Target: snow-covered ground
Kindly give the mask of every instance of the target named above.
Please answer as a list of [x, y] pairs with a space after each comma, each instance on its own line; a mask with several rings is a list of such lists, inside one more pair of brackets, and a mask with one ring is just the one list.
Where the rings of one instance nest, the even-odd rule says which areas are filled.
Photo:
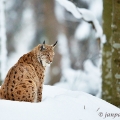
[[100, 99], [88, 94], [83, 92], [79, 92], [67, 90], [60, 88], [45, 85], [43, 88], [43, 98], [42, 102], [38, 103], [19, 102], [17, 101], [0, 100], [0, 120], [104, 120], [102, 119], [109, 120], [120, 120], [120, 109]]

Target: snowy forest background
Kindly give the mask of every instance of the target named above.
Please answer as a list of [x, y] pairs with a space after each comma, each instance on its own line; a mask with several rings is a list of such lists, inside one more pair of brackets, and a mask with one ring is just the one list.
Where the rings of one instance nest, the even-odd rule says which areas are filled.
[[[118, 102], [112, 102], [113, 98], [112, 86], [109, 90], [106, 86], [102, 91], [103, 82], [102, 71], [104, 71], [102, 65], [102, 54], [103, 44], [107, 41], [105, 36], [102, 32], [103, 20], [103, 0], [71, 0], [71, 2], [66, 0], [1, 0], [0, 3], [0, 64], [0, 76], [1, 76], [0, 80], [3, 81], [6, 75], [8, 70], [16, 63], [20, 56], [30, 51], [34, 47], [38, 44], [42, 43], [45, 40], [47, 44], [53, 44], [58, 39], [58, 44], [55, 50], [55, 55], [54, 60], [51, 67], [47, 68], [45, 80], [44, 84], [50, 85], [54, 85], [60, 87], [76, 91], [83, 91], [104, 99], [116, 105], [116, 106], [120, 106], [120, 87], [114, 89], [117, 89], [117, 94]], [[112, 82], [108, 81], [110, 87]], [[108, 95], [111, 90], [112, 94]], [[120, 77], [118, 74], [118, 79]], [[115, 95], [114, 99], [117, 97]], [[109, 56], [109, 53], [106, 55]]]

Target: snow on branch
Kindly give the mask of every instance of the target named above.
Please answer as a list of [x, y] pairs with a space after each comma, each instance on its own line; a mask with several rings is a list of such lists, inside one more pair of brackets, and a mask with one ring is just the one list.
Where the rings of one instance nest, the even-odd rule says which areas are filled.
[[68, 11], [71, 13], [72, 13], [73, 16], [78, 19], [82, 19], [87, 22], [92, 24], [93, 28], [94, 30], [95, 28], [96, 34], [96, 38], [101, 40], [102, 43], [102, 38], [103, 32], [101, 27], [98, 21], [95, 17], [91, 11], [83, 8], [78, 8], [78, 7], [74, 5], [75, 4], [67, 0], [55, 0]]
[[92, 12], [86, 9], [82, 8], [77, 8], [81, 15], [82, 15], [82, 19], [87, 22], [91, 23], [96, 32], [96, 38], [101, 38], [101, 37], [103, 33], [102, 29], [98, 21], [92, 13]]
[[76, 7], [72, 2], [65, 0], [55, 0], [68, 11], [72, 13], [75, 18], [80, 19], [82, 18], [82, 16], [76, 8]]

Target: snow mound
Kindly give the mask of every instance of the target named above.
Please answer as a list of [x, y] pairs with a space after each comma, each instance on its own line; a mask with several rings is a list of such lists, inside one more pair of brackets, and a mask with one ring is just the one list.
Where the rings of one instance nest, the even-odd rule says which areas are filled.
[[45, 85], [43, 88], [43, 98], [42, 102], [38, 103], [21, 102], [15, 101], [4, 100], [0, 100], [0, 120], [44, 120], [102, 120], [105, 118], [105, 119], [108, 120], [112, 120], [113, 118], [116, 120], [118, 120], [120, 119], [120, 115], [119, 118], [117, 115], [115, 118], [110, 116], [111, 117], [105, 117], [106, 112], [115, 114], [116, 113], [120, 114], [120, 109], [100, 99], [86, 93], [73, 91], [67, 90], [60, 88]]

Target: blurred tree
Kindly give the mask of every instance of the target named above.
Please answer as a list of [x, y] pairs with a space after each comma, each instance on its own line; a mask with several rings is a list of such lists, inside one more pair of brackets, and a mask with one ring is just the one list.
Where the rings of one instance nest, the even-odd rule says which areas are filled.
[[113, 92], [112, 90], [113, 96], [112, 103], [115, 105], [120, 107], [120, 0], [113, 0], [113, 7], [112, 22], [112, 77], [113, 83], [112, 81], [113, 87]]
[[43, 5], [43, 1], [41, 0], [33, 0], [31, 1], [33, 8], [34, 14], [35, 26], [36, 30], [35, 28], [35, 37], [33, 43], [31, 47], [32, 48], [41, 42], [42, 44], [42, 39], [44, 35], [44, 30], [43, 32], [44, 25], [43, 27], [44, 20]]
[[115, 0], [111, 1], [105, 0], [103, 2], [103, 9], [104, 7], [103, 13], [103, 17], [104, 23], [103, 25], [104, 33], [106, 36], [107, 41], [106, 42], [104, 45], [103, 50], [103, 56], [102, 73], [103, 85], [102, 90], [103, 90], [102, 94], [102, 98], [111, 103], [119, 107], [120, 107], [120, 68], [119, 70], [120, 64], [120, 56], [119, 58], [120, 52], [120, 18], [120, 0]]
[[106, 42], [103, 47], [102, 60], [103, 58], [102, 67], [102, 77], [103, 81], [102, 85], [103, 84], [102, 89], [103, 93], [102, 91], [102, 98], [109, 102], [111, 102], [112, 98], [112, 79], [111, 75], [112, 77], [111, 64], [111, 37], [112, 29], [111, 31], [112, 15], [112, 1], [104, 0], [103, 3], [103, 31], [106, 36]]
[[[45, 35], [49, 41], [50, 44], [54, 44], [55, 42], [56, 40], [57, 42], [58, 31], [59, 33], [58, 29], [59, 31], [59, 25], [56, 19], [54, 11], [54, 8], [55, 4], [54, 6], [55, 1], [53, 0], [51, 0], [47, 1], [49, 0], [45, 0], [43, 1], [43, 5], [44, 21], [44, 29]], [[55, 61], [53, 63], [51, 67], [51, 70], [49, 72], [50, 76], [48, 84], [54, 84], [54, 83], [59, 81], [60, 79], [60, 55], [56, 49], [55, 53], [56, 53], [55, 57]]]
[[[6, 42], [6, 35], [5, 20], [5, 2], [6, 1], [2, 0], [0, 2], [0, 81], [2, 80], [3, 81], [6, 74], [6, 63], [7, 57]], [[0, 83], [1, 85], [1, 82]]]
[[[16, 35], [18, 31], [20, 31], [22, 24], [22, 15], [25, 7], [24, 5], [25, 1], [21, 0], [20, 1], [16, 0], [13, 1], [12, 2], [11, 7], [7, 7], [6, 14], [6, 25], [7, 39], [8, 39], [7, 44], [8, 55], [14, 51], [15, 51], [15, 47], [13, 43], [14, 43], [14, 39], [15, 33]], [[10, 2], [12, 1], [9, 1], [8, 2], [7, 0], [7, 4]]]

